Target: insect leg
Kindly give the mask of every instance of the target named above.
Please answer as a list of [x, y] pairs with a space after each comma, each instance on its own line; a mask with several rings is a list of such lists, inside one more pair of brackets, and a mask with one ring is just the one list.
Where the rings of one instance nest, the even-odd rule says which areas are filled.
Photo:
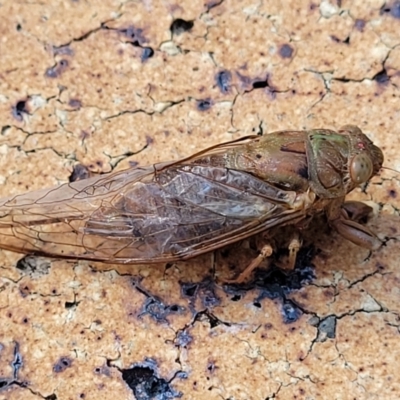
[[224, 283], [233, 284], [240, 284], [247, 280], [251, 273], [267, 258], [271, 256], [273, 252], [273, 247], [269, 244], [265, 244], [262, 248], [259, 255], [253, 260], [237, 278], [230, 280], [225, 280]]
[[352, 220], [342, 217], [330, 222], [331, 226], [335, 228], [339, 234], [348, 240], [359, 246], [366, 248], [370, 250], [376, 250], [383, 244], [376, 236], [373, 232], [366, 227]]
[[342, 236], [355, 244], [370, 250], [376, 250], [383, 244], [372, 231], [368, 227], [364, 226], [358, 222], [370, 214], [372, 210], [372, 208], [360, 202], [352, 201], [345, 202], [338, 208], [336, 207], [329, 210], [327, 214], [330, 225]]
[[300, 249], [302, 245], [302, 241], [299, 233], [300, 232], [294, 231], [290, 240], [288, 248], [289, 252], [288, 269], [294, 269], [296, 260], [297, 254]]
[[343, 203], [342, 208], [343, 215], [344, 215], [346, 219], [348, 219], [359, 222], [360, 221], [366, 218], [371, 214], [373, 210], [372, 207], [371, 207], [364, 203], [359, 201], [347, 201]]

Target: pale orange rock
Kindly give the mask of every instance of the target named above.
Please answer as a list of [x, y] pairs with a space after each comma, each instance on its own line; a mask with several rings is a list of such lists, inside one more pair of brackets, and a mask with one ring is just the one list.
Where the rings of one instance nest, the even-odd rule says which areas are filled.
[[[6, 2], [0, 6], [1, 55], [0, 78], [0, 192], [2, 197], [67, 182], [78, 162], [92, 174], [182, 158], [210, 146], [246, 135], [287, 129], [338, 128], [345, 124], [357, 124], [385, 153], [385, 166], [400, 170], [399, 131], [400, 94], [399, 89], [398, 2], [371, 1], [265, 2], [240, 1], [170, 2], [66, 1], [36, 3]], [[117, 265], [31, 258], [19, 263], [17, 255], [0, 251], [0, 399], [89, 399], [108, 398], [125, 399], [182, 398], [191, 399], [398, 398], [400, 381], [396, 368], [400, 350], [398, 317], [400, 305], [399, 247], [399, 173], [386, 170], [366, 187], [351, 194], [350, 198], [366, 201], [375, 208], [369, 225], [386, 244], [373, 254], [346, 241], [317, 223], [305, 237], [306, 245], [314, 243], [316, 253], [302, 264], [305, 280], [278, 270], [237, 291], [219, 283], [241, 271], [257, 253], [246, 241], [195, 259], [168, 265]]]

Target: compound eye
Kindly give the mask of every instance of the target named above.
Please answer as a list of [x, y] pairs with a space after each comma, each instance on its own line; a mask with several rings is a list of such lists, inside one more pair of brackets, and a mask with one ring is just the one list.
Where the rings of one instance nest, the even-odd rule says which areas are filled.
[[351, 162], [350, 167], [350, 174], [352, 181], [356, 183], [356, 184], [360, 184], [364, 183], [370, 179], [373, 173], [373, 164], [371, 159], [368, 155], [364, 154], [359, 154], [354, 156]]

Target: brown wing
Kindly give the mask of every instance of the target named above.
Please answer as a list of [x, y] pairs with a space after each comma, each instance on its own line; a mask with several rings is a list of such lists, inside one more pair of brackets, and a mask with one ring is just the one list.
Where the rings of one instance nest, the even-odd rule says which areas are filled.
[[278, 189], [247, 173], [220, 167], [192, 165], [182, 162], [172, 163], [123, 171], [62, 185], [57, 188], [33, 192], [0, 201], [0, 247], [19, 252], [40, 254], [55, 257], [88, 259], [112, 263], [164, 262], [187, 258], [212, 250], [274, 226], [303, 218], [304, 211], [294, 206], [297, 193]]

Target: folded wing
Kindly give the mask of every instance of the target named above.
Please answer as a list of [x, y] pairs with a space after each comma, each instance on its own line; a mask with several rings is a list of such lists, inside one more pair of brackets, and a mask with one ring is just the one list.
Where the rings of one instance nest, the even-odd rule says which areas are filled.
[[0, 201], [0, 248], [19, 252], [39, 254], [55, 257], [88, 259], [112, 263], [165, 262], [191, 257], [241, 239], [268, 228], [300, 218], [305, 214], [293, 206], [297, 193], [279, 189], [248, 173], [227, 168], [178, 163], [171, 163], [117, 172], [67, 184], [51, 189], [32, 192]]

